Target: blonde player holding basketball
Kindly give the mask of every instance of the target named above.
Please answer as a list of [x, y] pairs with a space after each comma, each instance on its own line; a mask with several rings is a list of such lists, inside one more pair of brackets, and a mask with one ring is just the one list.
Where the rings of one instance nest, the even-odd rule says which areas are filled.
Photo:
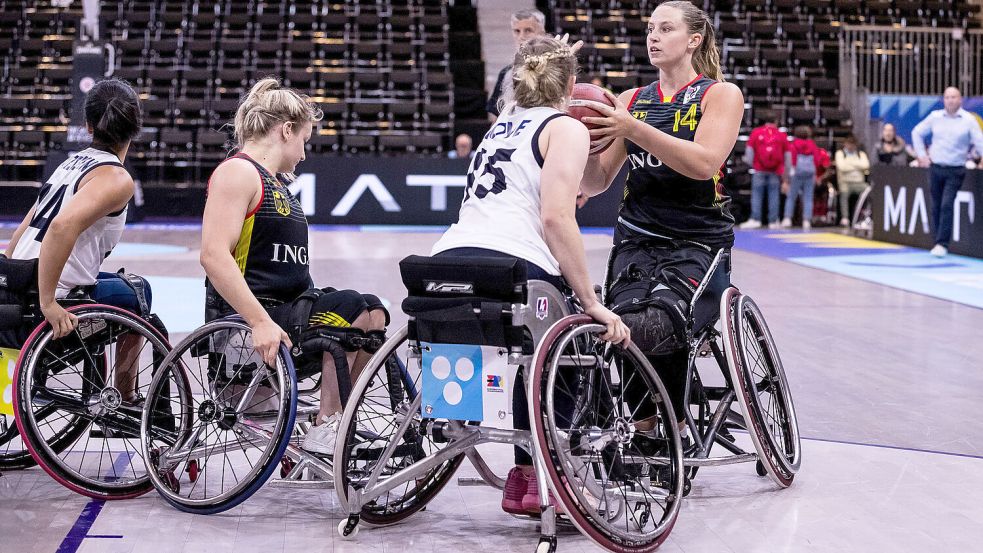
[[[538, 36], [522, 44], [515, 59], [511, 95], [495, 123], [480, 143], [468, 172], [468, 184], [458, 220], [433, 247], [433, 255], [513, 257], [526, 261], [528, 278], [549, 281], [562, 290], [570, 286], [586, 312], [608, 328], [603, 338], [619, 344], [631, 336], [621, 319], [597, 301], [587, 269], [586, 255], [575, 214], [579, 186], [588, 155], [590, 139], [586, 127], [564, 113], [573, 89], [577, 66], [575, 51], [562, 40]], [[519, 514], [540, 514], [539, 496], [530, 456], [524, 450], [516, 448], [516, 466], [508, 474], [502, 505], [507, 512]], [[523, 384], [515, 382], [513, 398], [514, 426], [519, 429], [529, 429], [528, 413]], [[557, 406], [558, 413], [564, 411], [565, 406]]]
[[603, 154], [589, 158], [581, 188], [591, 196], [608, 189], [626, 159], [630, 164], [615, 234], [614, 249], [607, 300], [614, 312], [621, 313], [632, 332], [633, 343], [649, 355], [665, 383], [677, 413], [682, 413], [687, 358], [686, 313], [698, 283], [705, 275], [717, 251], [734, 245], [733, 220], [721, 182], [722, 167], [737, 139], [743, 115], [743, 95], [737, 86], [723, 82], [713, 26], [706, 13], [685, 1], [669, 1], [656, 7], [649, 21], [647, 43], [650, 62], [660, 70], [659, 80], [645, 87], [626, 91], [617, 98], [609, 94], [615, 108], [596, 102], [585, 102], [604, 116], [583, 118], [583, 122], [598, 126], [590, 133], [596, 142], [614, 141]]

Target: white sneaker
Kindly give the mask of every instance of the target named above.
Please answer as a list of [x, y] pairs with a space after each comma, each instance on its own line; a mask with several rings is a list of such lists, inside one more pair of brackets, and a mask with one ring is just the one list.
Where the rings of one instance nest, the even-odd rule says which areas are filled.
[[791, 228], [792, 224], [792, 220], [790, 218], [786, 218], [781, 221], [781, 228]]
[[335, 413], [329, 417], [323, 418], [319, 424], [311, 427], [304, 439], [301, 448], [307, 451], [327, 455], [333, 455], [341, 417], [341, 413]]
[[946, 247], [940, 244], [936, 244], [930, 251], [931, 255], [941, 258], [947, 255], [948, 251]]
[[802, 229], [805, 231], [807, 231], [811, 229], [811, 222], [809, 221], [803, 221], [802, 225]]
[[839, 226], [848, 227], [849, 225], [849, 220], [846, 218], [841, 218], [839, 222]]
[[776, 229], [780, 228], [780, 223], [776, 221], [774, 222], [768, 223], [766, 228], [771, 229]]
[[757, 229], [762, 227], [762, 223], [760, 221], [753, 219], [749, 219], [741, 224], [738, 228], [745, 229]]

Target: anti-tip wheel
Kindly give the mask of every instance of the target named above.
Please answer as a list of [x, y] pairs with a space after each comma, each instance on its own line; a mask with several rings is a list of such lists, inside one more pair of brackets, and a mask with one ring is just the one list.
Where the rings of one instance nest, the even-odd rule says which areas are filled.
[[556, 537], [550, 537], [542, 536], [539, 541], [536, 549], [536, 553], [555, 553], [557, 545], [557, 541]]
[[353, 539], [358, 534], [359, 528], [358, 523], [359, 521], [357, 516], [350, 516], [350, 517], [341, 521], [338, 526], [338, 531], [340, 536], [345, 539]]

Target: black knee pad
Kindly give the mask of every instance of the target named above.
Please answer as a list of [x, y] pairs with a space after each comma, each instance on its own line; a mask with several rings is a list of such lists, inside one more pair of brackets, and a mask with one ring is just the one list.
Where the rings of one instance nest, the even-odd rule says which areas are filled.
[[695, 288], [689, 281], [671, 269], [664, 270], [655, 275], [648, 275], [636, 268], [635, 264], [629, 264], [613, 282], [607, 295], [609, 307], [619, 315], [632, 332], [631, 339], [644, 353], [666, 353], [686, 348], [688, 335], [688, 307]]
[[[631, 331], [631, 340], [643, 353], [658, 354], [672, 352], [686, 347], [685, 332], [685, 323], [680, 324], [680, 316], [669, 315], [672, 307], [659, 304], [655, 306], [651, 305], [645, 307], [641, 310], [622, 314], [622, 320]], [[681, 306], [675, 306], [676, 310]]]

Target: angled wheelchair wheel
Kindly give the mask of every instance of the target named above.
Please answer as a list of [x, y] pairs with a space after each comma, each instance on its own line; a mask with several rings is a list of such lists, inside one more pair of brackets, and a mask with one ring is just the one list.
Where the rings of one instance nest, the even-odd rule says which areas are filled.
[[784, 488], [790, 486], [801, 464], [801, 444], [790, 389], [776, 346], [759, 308], [752, 299], [731, 287], [722, 297], [722, 334], [729, 373], [745, 418], [748, 431], [765, 471], [778, 486]]
[[[351, 399], [343, 414], [335, 454], [335, 488], [342, 506], [349, 506], [350, 488], [361, 490], [371, 481], [373, 473], [377, 473], [375, 480], [380, 484], [401, 470], [409, 468], [426, 457], [437, 454], [450, 442], [440, 437], [440, 429], [460, 422], [422, 418], [418, 400], [422, 373], [419, 352], [408, 346], [407, 329], [403, 328], [397, 332], [376, 352], [363, 370], [352, 390]], [[465, 457], [463, 453], [445, 460], [401, 483], [363, 505], [358, 516], [368, 524], [387, 525], [402, 520], [423, 508], [449, 481]], [[384, 455], [392, 444], [391, 455]]]
[[678, 516], [683, 494], [683, 457], [676, 419], [663, 384], [645, 357], [633, 344], [625, 348], [600, 341], [599, 337], [606, 329], [585, 315], [571, 315], [557, 322], [545, 335], [534, 356], [530, 413], [533, 439], [561, 511], [580, 531], [602, 547], [615, 552], [645, 552], [655, 550], [668, 536]]
[[253, 348], [250, 328], [240, 318], [227, 318], [205, 324], [179, 343], [165, 359], [148, 392], [148, 408], [144, 411], [140, 431], [151, 482], [163, 498], [179, 510], [210, 515], [227, 510], [246, 500], [267, 481], [282, 459], [294, 427], [297, 402], [296, 379], [289, 351], [281, 345], [276, 367], [267, 366]]
[[65, 337], [54, 341], [48, 323], [40, 325], [24, 345], [16, 370], [17, 395], [15, 408], [18, 430], [33, 458], [48, 474], [73, 491], [96, 499], [120, 499], [138, 496], [151, 489], [140, 447], [139, 433], [141, 413], [155, 369], [170, 350], [166, 339], [146, 321], [124, 310], [104, 305], [87, 305], [68, 309], [79, 318], [77, 330]]

